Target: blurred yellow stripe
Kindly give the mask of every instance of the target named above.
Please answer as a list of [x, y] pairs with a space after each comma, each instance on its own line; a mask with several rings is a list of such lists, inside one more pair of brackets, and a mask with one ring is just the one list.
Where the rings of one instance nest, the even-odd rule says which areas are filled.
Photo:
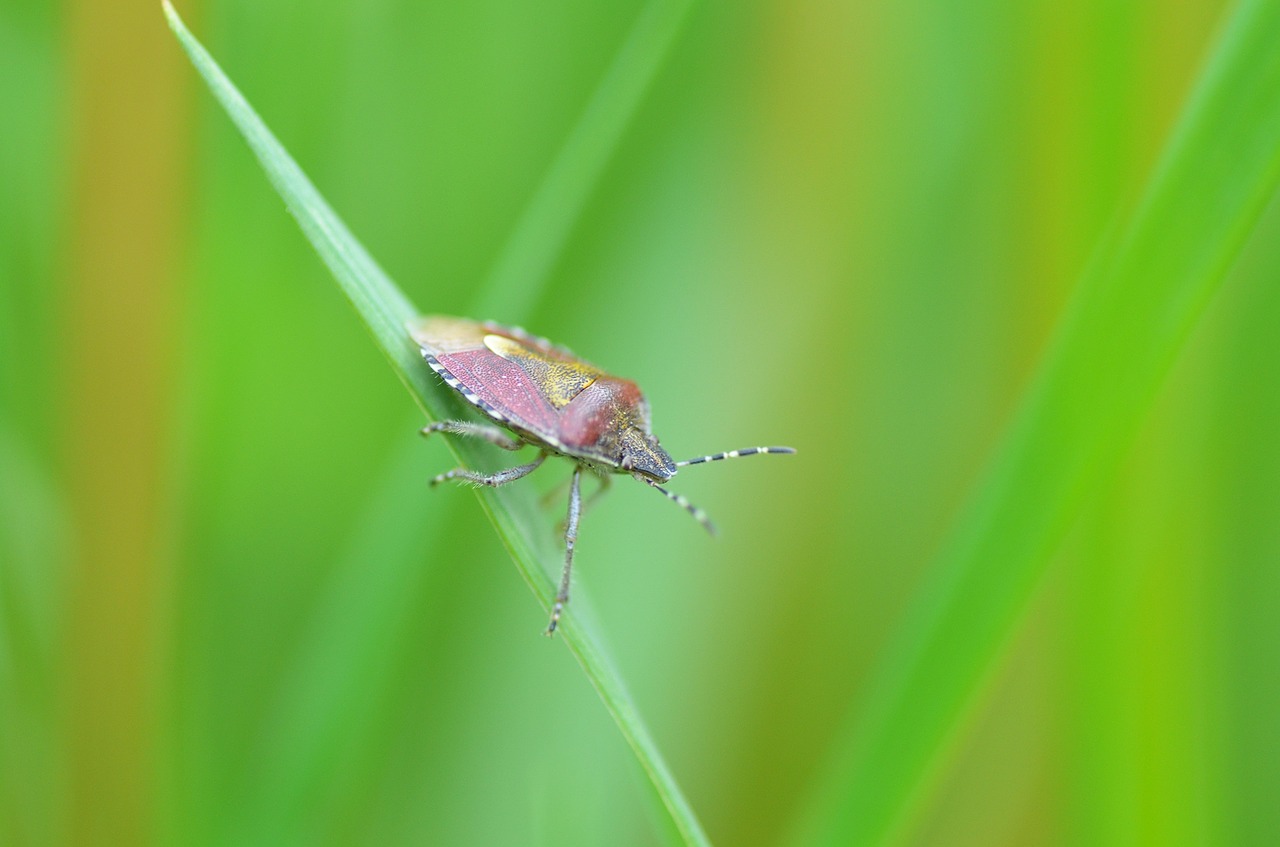
[[180, 53], [169, 37], [157, 2], [105, 3], [81, 0], [71, 4], [69, 17], [72, 186], [69, 295], [63, 311], [65, 403], [61, 433], [75, 533], [70, 585], [65, 696], [69, 741], [72, 843], [144, 844], [155, 839], [157, 721], [164, 643], [161, 611], [165, 590], [162, 472], [176, 337], [171, 321], [177, 297], [172, 273], [181, 223], [185, 138]]

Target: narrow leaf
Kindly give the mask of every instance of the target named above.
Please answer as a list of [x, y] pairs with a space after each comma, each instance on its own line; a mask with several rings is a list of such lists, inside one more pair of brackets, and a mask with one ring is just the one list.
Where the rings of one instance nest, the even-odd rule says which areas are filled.
[[[456, 408], [456, 400], [434, 379], [405, 330], [405, 322], [417, 314], [411, 303], [364, 250], [205, 50], [187, 30], [168, 2], [164, 4], [169, 23], [194, 65], [249, 144], [276, 189], [332, 273], [419, 406], [435, 420]], [[707, 844], [700, 826], [648, 732], [598, 635], [583, 615], [566, 620], [560, 634], [604, 702], [686, 843]], [[521, 574], [545, 609], [549, 609], [555, 592], [550, 574], [559, 571], [561, 554], [545, 526], [532, 493], [512, 488], [482, 491], [480, 499]], [[451, 439], [450, 446], [463, 464], [476, 464], [481, 452], [470, 444]]]
[[652, 0], [644, 9], [525, 211], [491, 273], [477, 304], [477, 315], [486, 316], [500, 307], [507, 320], [532, 311], [536, 292], [541, 289], [593, 190], [671, 47], [692, 4], [690, 0]]
[[[454, 497], [442, 502], [424, 524], [414, 493], [430, 475], [414, 463], [419, 443], [406, 440], [384, 469], [320, 603], [308, 634], [281, 681], [281, 696], [265, 722], [259, 758], [264, 764], [256, 779], [250, 802], [241, 805], [229, 828], [236, 843], [307, 843], [316, 827], [327, 825], [308, 810], [350, 790], [352, 783], [368, 776], [351, 763], [365, 752], [377, 723], [379, 694], [388, 691], [395, 675], [394, 642], [420, 605], [410, 601], [421, 596], [434, 571], [423, 563], [423, 552], [437, 548], [439, 536], [453, 524], [452, 511], [464, 502]], [[553, 258], [561, 252], [589, 196], [678, 34], [690, 3], [651, 0], [635, 22], [519, 220], [492, 274], [473, 295], [477, 304], [466, 313], [520, 324], [544, 295]], [[586, 591], [576, 590], [575, 615], [588, 608]], [[684, 841], [676, 832], [673, 843]]]
[[900, 836], [961, 734], [965, 720], [1016, 626], [1055, 549], [1086, 503], [1112, 479], [1170, 367], [1275, 191], [1280, 172], [1280, 3], [1273, 0], [1246, 0], [1235, 12], [1211, 55], [1139, 206], [1119, 237], [1103, 245], [1083, 280], [1070, 311], [1002, 445], [867, 690], [868, 700], [851, 719], [848, 741], [804, 826], [805, 842], [849, 845], [884, 844]]

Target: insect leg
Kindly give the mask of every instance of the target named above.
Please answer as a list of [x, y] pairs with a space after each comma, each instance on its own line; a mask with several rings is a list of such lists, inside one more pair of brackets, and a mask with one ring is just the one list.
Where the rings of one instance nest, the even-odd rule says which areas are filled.
[[[583, 515], [610, 489], [612, 478], [609, 474], [595, 474], [600, 484], [596, 490], [583, 499], [582, 511]], [[562, 482], [558, 483], [543, 495], [542, 505], [547, 506], [555, 499], [561, 497], [571, 481], [571, 477]], [[562, 532], [567, 525], [565, 520], [561, 520], [557, 525]]]
[[513, 451], [522, 448], [523, 443], [512, 438], [498, 428], [466, 421], [451, 420], [435, 422], [420, 430], [424, 437], [436, 432], [445, 432], [459, 435], [477, 437], [490, 442], [503, 449]]
[[[568, 487], [571, 480], [571, 476], [557, 482], [548, 489], [540, 498], [540, 505], [544, 507], [548, 507], [554, 502], [559, 501], [564, 495]], [[562, 520], [559, 526], [563, 527], [564, 523]]]
[[566, 549], [566, 559], [561, 581], [545, 635], [552, 636], [556, 629], [563, 609], [569, 600], [570, 577], [581, 510], [580, 481], [581, 467], [575, 467], [571, 482], [568, 518], [565, 535]]
[[488, 475], [461, 468], [455, 469], [439, 475], [431, 480], [431, 485], [434, 486], [446, 481], [458, 480], [480, 486], [497, 487], [517, 480], [527, 475], [540, 466], [548, 456], [545, 452], [540, 452], [535, 460], [527, 464], [518, 466]]
[[599, 474], [598, 477], [600, 484], [596, 491], [591, 494], [585, 501], [583, 505], [583, 511], [584, 513], [606, 493], [610, 489], [612, 478], [610, 474]]

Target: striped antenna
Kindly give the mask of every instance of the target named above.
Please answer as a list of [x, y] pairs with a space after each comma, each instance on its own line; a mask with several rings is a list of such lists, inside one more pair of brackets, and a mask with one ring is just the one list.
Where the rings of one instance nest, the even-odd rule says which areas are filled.
[[790, 447], [775, 446], [771, 447], [755, 447], [719, 453], [700, 457], [689, 460], [677, 462], [676, 466], [681, 467], [733, 458], [749, 456], [759, 454], [795, 454], [796, 450]]
[[647, 484], [683, 508], [697, 520], [710, 535], [717, 535], [717, 529], [703, 510], [695, 506], [681, 495], [671, 492], [649, 478], [639, 474], [635, 474], [636, 478], [641, 479]]

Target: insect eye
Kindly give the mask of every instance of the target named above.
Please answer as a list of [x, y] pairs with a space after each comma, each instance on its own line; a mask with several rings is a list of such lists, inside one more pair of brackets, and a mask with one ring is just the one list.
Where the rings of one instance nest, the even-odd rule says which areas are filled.
[[619, 465], [625, 470], [631, 469], [632, 465], [632, 458], [628, 455], [620, 454], [618, 460]]

